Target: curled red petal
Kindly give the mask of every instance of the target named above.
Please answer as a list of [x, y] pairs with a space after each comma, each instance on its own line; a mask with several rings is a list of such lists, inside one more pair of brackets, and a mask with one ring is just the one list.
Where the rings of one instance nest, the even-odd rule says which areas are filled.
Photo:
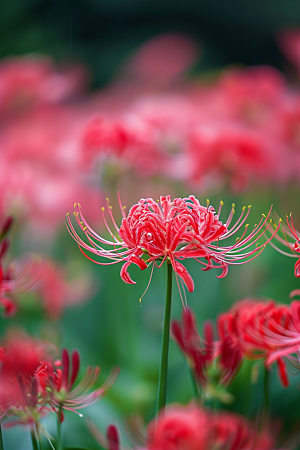
[[282, 358], [278, 358], [277, 360], [278, 368], [278, 372], [280, 380], [285, 388], [286, 387], [290, 384], [289, 383], [287, 375], [286, 366], [284, 361]]
[[300, 289], [294, 289], [294, 290], [290, 292], [289, 297], [290, 298], [292, 299], [293, 298], [296, 296], [300, 296]]
[[294, 273], [295, 277], [296, 277], [300, 278], [300, 258], [295, 264], [294, 269]]
[[182, 264], [177, 261], [175, 261], [175, 267], [173, 267], [175, 271], [182, 279], [186, 285], [189, 292], [193, 292], [194, 290], [194, 284], [193, 280], [191, 276], [187, 270]]
[[132, 257], [131, 255], [130, 262], [131, 262], [137, 265], [141, 270], [145, 270], [148, 267], [145, 261], [139, 257], [135, 255], [133, 255]]
[[131, 261], [127, 261], [122, 267], [120, 273], [120, 275], [123, 281], [129, 284], [136, 284], [136, 282], [132, 280], [128, 272], [128, 268], [132, 263]]
[[228, 273], [228, 266], [227, 264], [223, 264], [222, 267], [222, 271], [221, 275], [217, 276], [217, 278], [224, 278]]

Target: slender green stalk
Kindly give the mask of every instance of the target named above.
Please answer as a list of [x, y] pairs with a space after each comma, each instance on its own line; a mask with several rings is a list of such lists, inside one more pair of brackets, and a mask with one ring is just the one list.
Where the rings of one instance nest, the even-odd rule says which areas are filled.
[[39, 428], [37, 428], [36, 432], [37, 434], [40, 450], [44, 450], [44, 445], [43, 434], [41, 433]]
[[263, 390], [264, 388], [263, 396], [263, 400], [261, 412], [261, 417], [260, 430], [268, 425], [269, 418], [269, 371], [265, 366], [264, 368], [264, 377]]
[[33, 428], [32, 427], [30, 431], [31, 437], [31, 438], [33, 450], [39, 450], [39, 446], [38, 441], [36, 435], [35, 429]]
[[61, 422], [62, 410], [60, 406], [57, 417], [57, 445], [56, 450], [63, 450], [62, 433], [62, 424]]
[[1, 421], [0, 423], [0, 450], [4, 450], [4, 447], [2, 434]]
[[169, 347], [170, 323], [171, 313], [172, 282], [172, 275], [173, 271], [171, 263], [167, 263], [167, 288], [165, 309], [162, 341], [160, 366], [159, 375], [158, 395], [157, 404], [157, 413], [166, 406], [167, 384], [168, 357]]
[[200, 397], [198, 388], [195, 376], [193, 371], [190, 367], [189, 369], [190, 375], [191, 377], [193, 393], [195, 399], [198, 400], [199, 400]]

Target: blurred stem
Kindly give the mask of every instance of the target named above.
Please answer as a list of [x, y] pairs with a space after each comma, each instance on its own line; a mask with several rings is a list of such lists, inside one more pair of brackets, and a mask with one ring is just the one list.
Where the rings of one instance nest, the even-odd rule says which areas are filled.
[[162, 338], [161, 357], [159, 375], [158, 395], [157, 404], [157, 413], [166, 406], [167, 384], [168, 357], [169, 347], [170, 323], [171, 313], [171, 307], [172, 285], [172, 277], [173, 269], [171, 264], [167, 262], [167, 288], [165, 309], [164, 318], [163, 334]]
[[201, 397], [199, 393], [197, 382], [193, 371], [190, 367], [189, 370], [191, 378], [193, 391], [194, 398], [197, 400]]
[[2, 431], [1, 422], [0, 423], [0, 450], [4, 450], [3, 439], [2, 435]]
[[261, 420], [260, 429], [261, 431], [267, 425], [269, 418], [269, 379], [270, 379], [269, 375], [269, 371], [265, 366], [264, 368], [264, 377], [263, 390], [264, 388], [263, 400], [261, 416]]
[[44, 450], [44, 447], [43, 434], [41, 433], [39, 428], [37, 428], [37, 434], [40, 450]]
[[57, 449], [55, 450], [63, 450], [62, 441], [62, 421], [61, 423], [62, 415], [62, 409], [60, 405], [58, 412], [57, 419]]
[[36, 434], [35, 429], [33, 426], [30, 431], [32, 444], [33, 450], [39, 450], [39, 446]]

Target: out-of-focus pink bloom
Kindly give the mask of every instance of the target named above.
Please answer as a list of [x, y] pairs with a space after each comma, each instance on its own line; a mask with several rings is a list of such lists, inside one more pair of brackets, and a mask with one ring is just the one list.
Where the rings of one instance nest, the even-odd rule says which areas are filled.
[[[43, 283], [42, 277], [47, 269], [47, 262], [35, 255], [31, 255], [26, 257], [14, 260], [5, 270], [0, 263], [0, 302], [4, 308], [4, 312], [3, 313], [4, 317], [10, 317], [16, 313], [19, 295], [26, 292], [38, 290]], [[5, 241], [6, 240], [2, 241], [2, 247]]]
[[[109, 390], [116, 380], [119, 373], [119, 367], [114, 368], [109, 376], [102, 386], [89, 393], [99, 376], [100, 371], [100, 367], [95, 367], [89, 366], [84, 376], [77, 386], [73, 387], [80, 369], [80, 357], [77, 350], [73, 351], [71, 357], [71, 363], [69, 354], [67, 350], [63, 348], [62, 355], [62, 363], [58, 360], [53, 366], [43, 362], [36, 372], [36, 376], [42, 389], [44, 397], [50, 405], [58, 414], [61, 408], [77, 413], [77, 410], [84, 408], [93, 404]], [[58, 368], [62, 365], [62, 369]], [[61, 420], [64, 420], [62, 415]]]
[[10, 58], [2, 61], [0, 67], [0, 115], [5, 112], [10, 112], [23, 110], [37, 103], [55, 103], [60, 102], [80, 91], [85, 84], [86, 80], [86, 75], [83, 67], [78, 66], [74, 67], [56, 68], [50, 58], [46, 57], [36, 57], [24, 56], [26, 57]]
[[36, 262], [36, 266], [30, 269], [39, 271], [40, 267], [39, 285], [38, 292], [40, 295], [42, 303], [48, 317], [52, 319], [57, 319], [62, 315], [64, 308], [87, 301], [91, 294], [92, 290], [92, 282], [86, 275], [79, 275], [74, 280], [70, 281], [67, 276], [63, 267], [49, 260], [46, 261], [46, 266], [47, 267], [42, 267], [45, 261], [41, 259], [42, 260]]
[[222, 74], [218, 83], [228, 101], [230, 101], [230, 110], [234, 118], [248, 124], [256, 125], [265, 121], [268, 116], [271, 112], [272, 108], [279, 106], [283, 101], [283, 96], [285, 85], [285, 80], [282, 74], [274, 68], [269, 66], [253, 66], [245, 69], [239, 69], [226, 71]]
[[286, 58], [298, 69], [300, 69], [300, 29], [288, 29], [280, 32], [277, 39], [279, 46], [283, 53]]
[[51, 365], [53, 350], [50, 345], [36, 339], [33, 339], [21, 332], [15, 330], [10, 333], [2, 344], [1, 351], [0, 391], [0, 398], [1, 416], [7, 415], [15, 420], [7, 426], [20, 423], [39, 426], [39, 419], [48, 412], [44, 402], [38, 398], [38, 386], [35, 374], [42, 360], [47, 361]]
[[[179, 405], [170, 405], [154, 419], [149, 423], [145, 430], [139, 425], [132, 437], [134, 442], [139, 441], [134, 447], [135, 449], [154, 450], [232, 450], [271, 450], [275, 448], [276, 436], [265, 429], [259, 430], [244, 417], [238, 414], [226, 411], [212, 411], [191, 403], [187, 406]], [[89, 421], [89, 429], [96, 440], [100, 445], [108, 450], [121, 450], [119, 435], [117, 428], [112, 424], [107, 428], [106, 437], [96, 427], [93, 422]]]
[[219, 411], [212, 415], [211, 433], [210, 440], [211, 444], [209, 448], [217, 448], [229, 450], [270, 450], [274, 448], [275, 441], [275, 437], [271, 435], [268, 431], [263, 430], [259, 433], [251, 423], [244, 417], [238, 414], [226, 411]]
[[182, 314], [182, 324], [178, 321], [172, 321], [171, 326], [172, 336], [186, 358], [195, 376], [196, 380], [203, 389], [209, 381], [207, 371], [211, 365], [215, 357], [219, 355], [218, 365], [220, 369], [220, 382], [227, 383], [232, 380], [238, 369], [242, 359], [242, 352], [233, 344], [228, 336], [222, 336], [221, 343], [214, 339], [212, 325], [210, 322], [206, 322], [203, 327], [204, 338], [202, 340], [197, 329], [195, 316], [190, 308], [185, 308]]
[[204, 180], [209, 175], [224, 182], [229, 181], [231, 187], [236, 191], [244, 190], [247, 186], [249, 181], [260, 175], [261, 179], [267, 182], [270, 174], [274, 171], [279, 162], [274, 154], [274, 146], [264, 133], [259, 133], [240, 127], [233, 127], [224, 124], [224, 126], [200, 126], [192, 130], [189, 139], [189, 148], [190, 156], [194, 163], [191, 173], [192, 180]]
[[197, 49], [195, 44], [192, 39], [184, 35], [171, 33], [157, 36], [152, 39], [140, 47], [131, 59], [127, 68], [134, 77], [142, 78], [145, 82], [169, 80], [181, 74], [193, 64], [197, 55]]
[[274, 439], [265, 431], [259, 434], [247, 419], [237, 414], [226, 412], [212, 412], [192, 404], [187, 406], [175, 405], [168, 408], [148, 425], [146, 442], [148, 450], [211, 450], [216, 448], [224, 450], [271, 450], [274, 446]]
[[277, 304], [272, 300], [265, 302], [261, 302], [247, 299], [238, 303], [229, 312], [220, 314], [218, 321], [218, 329], [221, 340], [227, 338], [231, 341], [233, 348], [235, 347], [247, 358], [254, 359], [265, 358], [265, 363], [268, 368], [276, 360], [280, 379], [284, 386], [288, 386], [288, 381], [286, 369], [286, 359], [297, 364], [297, 359], [292, 355], [299, 352], [300, 338], [300, 301], [295, 301], [288, 305]]
[[50, 359], [49, 347], [50, 346], [39, 340], [31, 338], [26, 334], [17, 330], [10, 330], [10, 331], [2, 345], [3, 352], [1, 356], [2, 365], [0, 375], [1, 378], [9, 378], [17, 376], [19, 374], [26, 379], [30, 379], [35, 373], [40, 364], [40, 361]]
[[179, 406], [173, 406], [160, 413], [157, 418], [148, 425], [146, 443], [148, 450], [207, 450], [209, 442], [209, 433], [210, 423], [209, 416], [201, 409], [193, 405], [187, 407]]
[[[127, 271], [130, 264], [136, 264], [142, 271], [152, 263], [159, 268], [166, 261], [171, 264], [177, 276], [181, 277], [190, 292], [194, 291], [194, 284], [193, 279], [180, 261], [191, 258], [202, 264], [205, 271], [214, 268], [222, 268], [222, 273], [218, 277], [223, 277], [228, 273], [228, 265], [243, 264], [257, 257], [280, 227], [280, 222], [275, 231], [265, 244], [254, 246], [269, 227], [268, 217], [262, 216], [260, 221], [248, 235], [248, 225], [243, 226], [250, 212], [250, 207], [244, 207], [240, 216], [234, 224], [230, 227], [234, 212], [234, 204], [227, 220], [224, 224], [219, 219], [222, 206], [221, 202], [218, 214], [208, 202], [206, 208], [193, 196], [183, 199], [178, 198], [172, 201], [170, 196], [160, 197], [160, 202], [156, 202], [150, 198], [141, 200], [136, 204], [132, 206], [127, 216], [120, 202], [123, 219], [119, 228], [112, 215], [111, 208], [108, 203], [108, 210], [115, 232], [111, 231], [103, 212], [103, 218], [111, 239], [106, 239], [96, 234], [86, 221], [83, 215], [79, 204], [75, 204], [75, 216], [77, 223], [88, 239], [88, 243], [84, 242], [75, 230], [68, 214], [67, 217], [67, 226], [70, 233], [79, 246], [97, 256], [110, 260], [111, 262], [98, 262], [90, 258], [81, 250], [89, 259], [102, 265], [122, 263], [121, 278], [127, 283], [134, 283]], [[232, 236], [241, 229], [241, 237], [236, 240], [235, 244], [227, 246], [221, 246], [221, 241]]]
[[195, 316], [190, 308], [183, 309], [182, 318], [182, 324], [178, 321], [172, 321], [171, 326], [172, 336], [176, 343], [180, 348], [185, 356], [194, 374], [197, 381], [200, 385], [204, 385], [207, 381], [207, 377], [206, 370], [213, 360], [214, 357], [213, 352], [213, 332], [211, 323], [207, 322], [204, 326], [204, 338], [202, 343], [197, 327]]
[[289, 252], [286, 251], [279, 247], [273, 242], [271, 243], [272, 247], [282, 254], [290, 257], [297, 258], [294, 268], [294, 275], [299, 278], [300, 276], [300, 233], [296, 229], [293, 222], [292, 213], [290, 216], [286, 216], [287, 225], [283, 225], [281, 230], [281, 234], [276, 235], [276, 240], [282, 245], [288, 248]]

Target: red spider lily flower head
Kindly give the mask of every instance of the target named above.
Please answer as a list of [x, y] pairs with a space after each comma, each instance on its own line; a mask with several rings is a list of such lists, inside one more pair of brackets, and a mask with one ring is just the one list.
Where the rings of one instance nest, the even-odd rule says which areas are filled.
[[201, 409], [194, 405], [190, 405], [186, 407], [173, 405], [158, 415], [158, 417], [148, 425], [147, 432], [147, 447], [151, 450], [206, 450], [208, 446], [209, 435], [207, 431], [209, 428], [209, 416]]
[[265, 302], [250, 300], [245, 300], [235, 304], [230, 312], [219, 315], [218, 325], [219, 333], [221, 340], [226, 338], [230, 339], [232, 347], [241, 352], [244, 357], [254, 359], [265, 358], [265, 363], [268, 368], [276, 360], [280, 379], [284, 386], [288, 386], [288, 381], [286, 369], [286, 364], [287, 360], [293, 365], [297, 365], [297, 359], [292, 355], [299, 352], [300, 338], [300, 301], [295, 301], [290, 305], [283, 305], [277, 304], [272, 300]]
[[208, 450], [217, 449], [236, 450], [271, 450], [274, 445], [274, 439], [264, 430], [259, 434], [246, 418], [237, 414], [228, 412], [211, 412], [210, 410], [202, 408], [192, 403], [188, 406], [174, 405], [168, 408], [163, 412], [159, 414], [157, 418], [148, 425], [146, 441], [148, 450]]
[[3, 344], [1, 351], [0, 390], [0, 398], [1, 416], [6, 415], [15, 419], [10, 425], [14, 425], [19, 423], [33, 425], [35, 422], [38, 426], [40, 418], [48, 412], [49, 408], [46, 408], [45, 403], [38, 395], [39, 391], [38, 381], [36, 377], [36, 372], [43, 358], [51, 366], [53, 348], [52, 350], [50, 345], [36, 339], [33, 339], [21, 332], [16, 330], [9, 334]]
[[210, 444], [209, 448], [214, 448], [230, 450], [246, 450], [250, 449], [255, 450], [270, 450], [274, 448], [274, 438], [267, 430], [263, 430], [259, 433], [249, 421], [244, 417], [238, 414], [226, 411], [222, 412], [218, 411], [211, 415], [210, 436]]
[[23, 332], [15, 329], [14, 330], [10, 330], [6, 338], [2, 343], [2, 350], [1, 359], [2, 363], [0, 375], [0, 378], [10, 379], [17, 376], [19, 374], [26, 379], [31, 379], [34, 375], [42, 360], [52, 360], [53, 347], [40, 340], [32, 338]]
[[[7, 318], [13, 316], [17, 310], [18, 296], [25, 292], [38, 290], [42, 286], [44, 277], [49, 265], [48, 261], [36, 255], [27, 255], [13, 261], [5, 270], [1, 264], [1, 255], [0, 258], [0, 303], [4, 310], [2, 315]], [[0, 255], [6, 252], [9, 244], [5, 237], [0, 244]]]
[[110, 389], [116, 380], [119, 372], [119, 367], [114, 368], [104, 384], [90, 393], [87, 393], [93, 386], [98, 378], [100, 371], [100, 367], [95, 367], [89, 366], [83, 378], [75, 388], [74, 386], [80, 367], [80, 357], [77, 350], [73, 350], [70, 362], [70, 356], [67, 350], [63, 348], [62, 355], [62, 362], [58, 361], [53, 365], [49, 366], [42, 364], [36, 374], [39, 380], [40, 385], [44, 388], [44, 396], [49, 396], [48, 401], [54, 411], [61, 415], [61, 421], [65, 417], [60, 413], [61, 409], [69, 410], [81, 415], [76, 410], [92, 405]]
[[289, 249], [289, 252], [286, 251], [274, 244], [274, 242], [271, 243], [272, 247], [274, 248], [282, 254], [290, 257], [297, 258], [294, 268], [294, 273], [295, 277], [300, 277], [300, 233], [296, 229], [293, 222], [292, 213], [289, 217], [287, 214], [286, 219], [287, 225], [284, 224], [282, 227], [282, 235], [276, 235], [276, 238], [279, 243]]
[[[84, 218], [79, 204], [75, 204], [75, 219], [88, 240], [88, 244], [82, 240], [75, 230], [68, 214], [67, 217], [67, 227], [71, 235], [75, 239], [84, 255], [94, 262], [104, 265], [123, 263], [121, 271], [121, 278], [127, 283], [134, 283], [127, 270], [131, 264], [135, 264], [142, 270], [146, 269], [152, 262], [158, 268], [166, 261], [171, 264], [176, 275], [182, 279], [191, 293], [194, 289], [194, 281], [184, 266], [180, 261], [191, 258], [202, 264], [205, 271], [214, 268], [221, 268], [222, 272], [219, 278], [223, 277], [227, 274], [229, 265], [242, 264], [250, 261], [259, 255], [280, 227], [280, 222], [272, 235], [264, 244], [257, 244], [258, 240], [262, 237], [270, 225], [268, 220], [270, 212], [267, 217], [263, 215], [257, 226], [248, 234], [248, 225], [244, 225], [250, 211], [250, 207], [244, 207], [238, 220], [232, 226], [231, 224], [235, 211], [233, 206], [226, 222], [222, 223], [219, 219], [223, 203], [221, 202], [218, 214], [207, 200], [207, 206], [202, 206], [196, 198], [192, 195], [187, 198], [177, 198], [172, 201], [170, 196], [160, 197], [160, 201], [156, 202], [151, 198], [143, 199], [131, 207], [127, 216], [119, 201], [123, 217], [120, 227], [117, 226], [108, 201], [108, 210], [115, 232], [111, 231], [104, 214], [105, 209], [102, 207], [104, 222], [111, 237], [110, 241], [95, 233]], [[241, 237], [232, 245], [222, 246], [221, 241], [233, 235], [244, 226]], [[83, 250], [87, 250], [96, 256], [110, 260], [110, 262], [98, 262], [86, 255]]]
[[207, 322], [204, 326], [204, 341], [202, 342], [198, 331], [194, 314], [190, 308], [183, 309], [182, 318], [182, 324], [178, 321], [172, 321], [171, 326], [172, 336], [176, 343], [182, 351], [195, 375], [196, 380], [200, 385], [204, 385], [207, 381], [206, 370], [208, 365], [210, 365], [214, 358], [213, 351], [213, 332], [211, 323]]

